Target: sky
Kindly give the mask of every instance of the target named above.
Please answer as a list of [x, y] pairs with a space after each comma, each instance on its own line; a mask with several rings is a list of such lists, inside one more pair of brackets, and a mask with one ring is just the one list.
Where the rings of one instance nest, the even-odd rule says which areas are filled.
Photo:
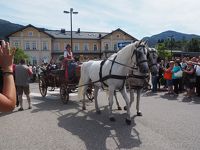
[[33, 26], [50, 29], [57, 30], [64, 28], [70, 32], [70, 15], [63, 13], [64, 10], [69, 11], [72, 7], [78, 14], [72, 15], [73, 29], [75, 32], [79, 27], [81, 31], [104, 32], [111, 32], [119, 28], [136, 38], [141, 39], [147, 36], [151, 36], [168, 30], [172, 30], [184, 33], [200, 35], [200, 0], [0, 0], [0, 18], [11, 22], [23, 25], [33, 24]]

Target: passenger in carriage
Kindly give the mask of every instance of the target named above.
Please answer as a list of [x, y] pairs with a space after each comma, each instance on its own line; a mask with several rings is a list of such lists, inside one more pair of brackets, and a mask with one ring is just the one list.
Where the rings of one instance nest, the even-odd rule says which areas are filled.
[[51, 60], [49, 64], [48, 63], [46, 70], [47, 68], [47, 72], [48, 71], [52, 70], [52, 62]]
[[64, 53], [64, 59], [69, 62], [69, 61], [73, 61], [74, 59], [73, 54], [71, 50], [71, 46], [68, 44], [66, 47], [66, 49]]
[[75, 77], [75, 71], [77, 64], [75, 62], [72, 51], [71, 50], [71, 46], [69, 44], [66, 46], [66, 50], [64, 52], [64, 63], [65, 67], [64, 65], [65, 71], [65, 78], [68, 80], [73, 80]]

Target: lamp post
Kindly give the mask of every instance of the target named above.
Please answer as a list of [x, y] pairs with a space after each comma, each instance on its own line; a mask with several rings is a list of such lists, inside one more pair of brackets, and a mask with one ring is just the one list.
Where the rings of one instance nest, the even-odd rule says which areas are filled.
[[64, 13], [68, 13], [66, 14], [70, 13], [70, 17], [71, 31], [71, 38], [70, 36], [71, 40], [71, 49], [73, 53], [73, 47], [72, 43], [73, 45], [72, 38], [72, 14], [78, 14], [78, 12], [74, 12], [72, 7], [71, 9], [70, 7], [70, 11], [64, 11]]

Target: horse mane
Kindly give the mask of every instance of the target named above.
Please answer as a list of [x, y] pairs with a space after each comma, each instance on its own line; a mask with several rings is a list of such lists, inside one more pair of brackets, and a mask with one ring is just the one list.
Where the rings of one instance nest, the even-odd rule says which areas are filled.
[[152, 51], [158, 52], [157, 51], [157, 49], [153, 48], [148, 48]]

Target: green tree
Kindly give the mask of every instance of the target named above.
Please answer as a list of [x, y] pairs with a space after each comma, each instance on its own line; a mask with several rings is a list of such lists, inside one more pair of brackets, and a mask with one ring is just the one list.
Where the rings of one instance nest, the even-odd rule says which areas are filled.
[[196, 52], [200, 51], [200, 43], [198, 39], [194, 39], [194, 37], [188, 44], [188, 51], [195, 52]]
[[14, 58], [14, 63], [17, 64], [19, 63], [21, 59], [29, 60], [29, 56], [26, 54], [25, 54], [24, 50], [17, 48], [16, 51]]
[[170, 50], [167, 49], [165, 45], [165, 43], [160, 43], [156, 45], [156, 49], [158, 50], [158, 56], [163, 59], [167, 59], [165, 58], [170, 59], [171, 57], [171, 55]]

